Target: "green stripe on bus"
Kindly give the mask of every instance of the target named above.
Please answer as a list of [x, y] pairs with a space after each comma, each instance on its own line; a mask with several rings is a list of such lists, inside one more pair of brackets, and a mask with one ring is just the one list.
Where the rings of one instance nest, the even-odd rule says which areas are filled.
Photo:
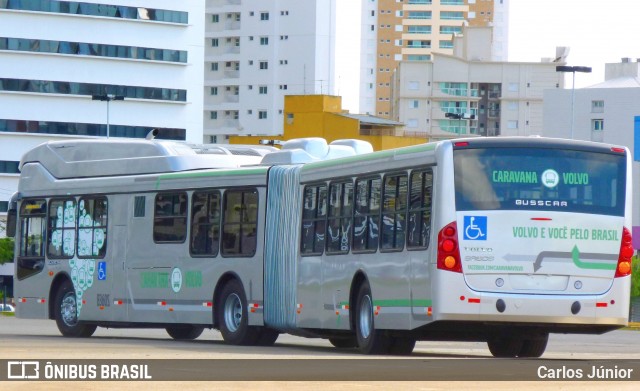
[[228, 170], [230, 169], [210, 171], [187, 172], [162, 174], [157, 177], [156, 184], [156, 189], [159, 187], [160, 181], [167, 180], [185, 179], [194, 178], [228, 176], [240, 176], [260, 174], [266, 174], [268, 167], [261, 167], [259, 168], [250, 169]]
[[[427, 307], [432, 306], [432, 300], [426, 299], [413, 300], [413, 302], [408, 299], [390, 299], [386, 300], [374, 300], [373, 304], [374, 306], [385, 307]], [[349, 305], [349, 302], [344, 301], [339, 303], [340, 306]]]

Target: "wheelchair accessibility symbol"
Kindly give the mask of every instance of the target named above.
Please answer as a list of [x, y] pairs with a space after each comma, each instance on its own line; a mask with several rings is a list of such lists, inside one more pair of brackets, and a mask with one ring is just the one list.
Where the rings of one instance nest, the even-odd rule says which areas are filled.
[[487, 240], [487, 216], [464, 216], [464, 240]]
[[103, 261], [98, 263], [98, 280], [106, 280], [106, 262]]

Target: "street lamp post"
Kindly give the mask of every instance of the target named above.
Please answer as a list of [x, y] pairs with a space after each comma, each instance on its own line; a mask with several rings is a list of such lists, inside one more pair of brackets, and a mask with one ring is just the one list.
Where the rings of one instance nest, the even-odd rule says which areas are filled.
[[109, 94], [104, 94], [102, 95], [92, 95], [92, 100], [106, 101], [107, 103], [107, 132], [106, 137], [109, 138], [110, 134], [109, 112], [109, 105], [110, 101], [119, 100], [124, 100], [125, 97], [121, 95]]
[[570, 138], [573, 139], [574, 137], [574, 117], [575, 95], [575, 72], [588, 73], [592, 73], [592, 67], [580, 66], [556, 66], [556, 72], [572, 73], [572, 92], [571, 115], [571, 129]]

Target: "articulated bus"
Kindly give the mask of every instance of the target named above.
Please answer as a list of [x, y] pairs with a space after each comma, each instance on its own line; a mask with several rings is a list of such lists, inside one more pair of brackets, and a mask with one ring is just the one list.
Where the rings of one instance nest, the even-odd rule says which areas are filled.
[[53, 319], [64, 337], [89, 337], [97, 327], [130, 327], [165, 328], [174, 339], [195, 339], [207, 328], [219, 329], [225, 342], [241, 345], [272, 345], [281, 333], [327, 339], [338, 348], [357, 348], [365, 354], [410, 354], [418, 340], [484, 341], [495, 357], [539, 357], [545, 352], [549, 333], [603, 333], [627, 325], [631, 275], [631, 161], [628, 149], [611, 145], [554, 139], [505, 137], [448, 140], [377, 152], [360, 140], [340, 140], [329, 144], [318, 138], [290, 140], [279, 150], [270, 147], [198, 146], [155, 140], [75, 140], [44, 143], [22, 156], [19, 188], [10, 205], [8, 232], [16, 238], [15, 285], [18, 317]]

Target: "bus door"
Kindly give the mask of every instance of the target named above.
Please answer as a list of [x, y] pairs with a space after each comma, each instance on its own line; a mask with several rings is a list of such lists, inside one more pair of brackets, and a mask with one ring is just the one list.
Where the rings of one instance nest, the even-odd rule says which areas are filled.
[[134, 212], [127, 241], [126, 280], [126, 291], [129, 308], [129, 320], [152, 323], [173, 322], [177, 316], [176, 312], [182, 280], [181, 269], [186, 254], [187, 220], [187, 193], [181, 191], [160, 193], [156, 195], [143, 195], [134, 197]]
[[411, 264], [410, 268], [411, 272], [411, 319], [412, 327], [417, 327], [430, 319], [432, 304], [429, 268], [431, 252], [429, 248], [431, 237], [434, 172], [433, 168], [428, 167], [413, 170], [410, 175], [408, 215], [407, 220], [407, 251]]

